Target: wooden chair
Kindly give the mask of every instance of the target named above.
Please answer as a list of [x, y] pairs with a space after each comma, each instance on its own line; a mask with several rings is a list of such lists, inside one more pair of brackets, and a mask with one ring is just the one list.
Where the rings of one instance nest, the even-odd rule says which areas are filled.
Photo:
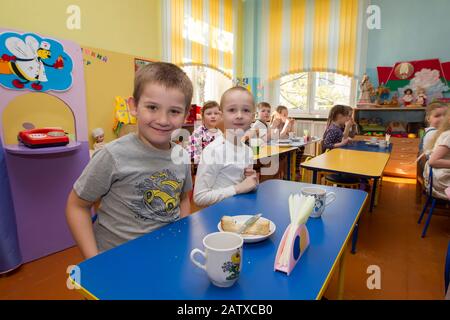
[[[307, 170], [306, 168], [302, 167], [301, 170], [301, 182], [308, 183], [312, 183], [312, 174], [311, 170]], [[313, 157], [310, 156], [305, 159], [305, 162], [311, 160]]]
[[[318, 171], [317, 174], [317, 180], [318, 184], [322, 184], [326, 185], [326, 181], [325, 179], [328, 174], [329, 176], [329, 173], [324, 171]], [[330, 149], [326, 149], [323, 153], [326, 153], [330, 151]], [[322, 148], [319, 149], [322, 150]]]
[[423, 173], [426, 161], [426, 157], [422, 156], [417, 162], [416, 183], [416, 203], [420, 203], [422, 200], [422, 196], [425, 192], [425, 185], [423, 175]]

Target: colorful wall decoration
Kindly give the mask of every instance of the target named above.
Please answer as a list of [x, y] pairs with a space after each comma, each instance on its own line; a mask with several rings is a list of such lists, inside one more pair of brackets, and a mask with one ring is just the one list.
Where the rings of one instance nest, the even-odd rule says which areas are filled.
[[254, 96], [255, 102], [259, 102], [263, 101], [264, 97], [264, 85], [260, 80], [259, 78], [253, 77], [246, 77], [242, 78], [237, 78], [233, 79], [233, 86], [240, 86], [244, 87], [251, 92]]
[[85, 66], [88, 66], [92, 64], [92, 62], [96, 62], [98, 61], [103, 63], [107, 63], [108, 61], [108, 56], [103, 53], [101, 53], [92, 49], [86, 48], [81, 48], [81, 50], [83, 54], [83, 62]]
[[47, 38], [42, 38], [38, 35], [33, 33], [22, 34], [13, 32], [5, 32], [0, 35], [0, 84], [6, 88], [15, 90], [46, 91], [52, 90], [57, 91], [64, 91], [70, 88], [72, 84], [72, 73], [73, 65], [71, 57], [66, 53], [62, 44], [55, 40]]
[[428, 97], [428, 101], [432, 101], [443, 97], [443, 93], [449, 91], [450, 77], [450, 63], [441, 63], [439, 59], [431, 59], [427, 60], [407, 61], [398, 62], [392, 67], [378, 67], [378, 77], [380, 86], [383, 84], [393, 92], [398, 90], [400, 96], [408, 88], [416, 92], [421, 89], [425, 90]]

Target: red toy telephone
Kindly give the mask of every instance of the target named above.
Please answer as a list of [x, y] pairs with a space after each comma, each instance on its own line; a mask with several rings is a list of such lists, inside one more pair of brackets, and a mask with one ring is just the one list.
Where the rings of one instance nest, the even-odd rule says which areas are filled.
[[60, 146], [64, 146], [69, 143], [69, 139], [64, 130], [57, 128], [38, 128], [40, 129], [35, 129], [20, 131], [18, 135], [18, 140], [26, 146], [30, 148], [39, 148]]

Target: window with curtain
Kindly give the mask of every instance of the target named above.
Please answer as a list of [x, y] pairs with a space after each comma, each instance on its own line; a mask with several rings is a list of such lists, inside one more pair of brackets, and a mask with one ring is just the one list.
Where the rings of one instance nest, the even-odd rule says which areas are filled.
[[285, 75], [303, 72], [320, 72], [335, 73], [352, 77], [357, 76], [363, 73], [365, 61], [363, 61], [367, 32], [365, 25], [365, 11], [367, 7], [368, 0], [261, 0], [262, 12], [260, 31], [260, 52], [267, 52], [260, 57], [259, 65], [264, 71], [262, 78], [268, 80], [273, 80]]
[[369, 0], [261, 0], [259, 9], [261, 18], [258, 26], [259, 52], [262, 53], [258, 59], [257, 67], [261, 81], [268, 87], [269, 99], [274, 105], [283, 104], [290, 108], [290, 115], [295, 116], [318, 115], [325, 116], [334, 104], [342, 104], [353, 105], [356, 89], [356, 81], [364, 73], [367, 44], [367, 29], [365, 25], [365, 13]]
[[235, 73], [237, 62], [236, 46], [237, 42], [237, 30], [239, 26], [238, 16], [241, 1], [235, 0], [164, 0], [163, 4], [164, 8], [164, 59], [181, 66], [194, 65], [206, 66], [218, 70], [231, 79]]
[[202, 106], [207, 101], [213, 100], [219, 103], [222, 95], [226, 90], [232, 86], [232, 80], [227, 77], [222, 73], [214, 69], [206, 67], [200, 66], [184, 66], [182, 68], [190, 78], [194, 85], [194, 90], [193, 99], [192, 103]]
[[283, 76], [279, 81], [279, 103], [291, 109], [291, 115], [304, 115], [327, 114], [332, 107], [336, 104], [352, 105], [352, 99], [355, 89], [353, 83], [352, 78], [335, 73], [319, 72], [304, 72]]

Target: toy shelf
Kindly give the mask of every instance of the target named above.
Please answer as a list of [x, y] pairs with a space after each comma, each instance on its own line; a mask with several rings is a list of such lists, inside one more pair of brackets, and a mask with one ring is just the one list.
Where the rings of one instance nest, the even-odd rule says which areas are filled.
[[21, 144], [8, 145], [4, 146], [5, 151], [10, 154], [23, 155], [33, 155], [56, 154], [65, 153], [77, 150], [81, 147], [81, 142], [75, 142], [71, 141], [68, 145], [64, 146], [54, 147], [39, 148], [33, 149], [34, 148], [29, 148]]

